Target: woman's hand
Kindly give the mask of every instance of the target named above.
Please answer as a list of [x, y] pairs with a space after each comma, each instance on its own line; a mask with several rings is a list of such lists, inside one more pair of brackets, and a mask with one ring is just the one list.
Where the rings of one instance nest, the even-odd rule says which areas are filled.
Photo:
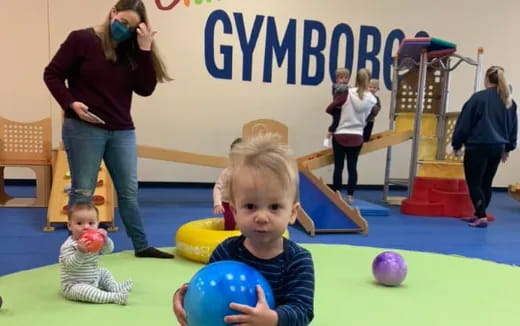
[[453, 154], [457, 157], [461, 157], [463, 154], [461, 149], [457, 149], [459, 150], [454, 150]]
[[91, 116], [89, 114], [89, 110], [87, 106], [84, 103], [76, 101], [71, 104], [70, 107], [79, 117], [81, 119], [85, 121], [90, 123], [99, 124], [100, 122]]
[[157, 33], [157, 31], [153, 31], [144, 23], [140, 23], [137, 28], [136, 30], [137, 34], [137, 38], [138, 44], [140, 49], [144, 51], [150, 51], [153, 41], [154, 38]]

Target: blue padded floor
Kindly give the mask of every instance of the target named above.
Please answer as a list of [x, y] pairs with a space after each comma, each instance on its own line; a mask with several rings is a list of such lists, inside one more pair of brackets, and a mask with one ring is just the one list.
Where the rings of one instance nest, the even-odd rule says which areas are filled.
[[[321, 234], [311, 237], [298, 226], [289, 226], [290, 238], [299, 243], [341, 244], [431, 252], [484, 259], [507, 264], [520, 265], [520, 202], [514, 200], [504, 192], [494, 192], [489, 211], [497, 220], [491, 223], [487, 229], [469, 228], [466, 223], [450, 218], [415, 217], [402, 215], [397, 206], [389, 206], [389, 216], [364, 216], [370, 226], [368, 236], [357, 234]], [[0, 276], [15, 272], [45, 265], [57, 263], [60, 246], [69, 234], [65, 226], [58, 227], [55, 232], [46, 233], [42, 231], [46, 221], [46, 208], [1, 208], [0, 213]], [[174, 245], [175, 233], [180, 226], [190, 221], [213, 216], [212, 207], [212, 189], [187, 188], [142, 187], [139, 191], [139, 201], [145, 229], [151, 245], [162, 247], [170, 247]], [[110, 234], [115, 243], [115, 251], [131, 250], [132, 246], [126, 234], [120, 218], [116, 215], [116, 224], [120, 227], [119, 231]], [[383, 206], [382, 191], [372, 190], [358, 190], [355, 195], [356, 201], [360, 199]], [[8, 186], [8, 192], [18, 196], [28, 196], [34, 193], [34, 187]], [[396, 192], [391, 195], [399, 196], [406, 195], [406, 192]], [[324, 215], [317, 211], [318, 217]]]
[[353, 206], [359, 208], [362, 216], [387, 216], [390, 214], [388, 208], [381, 206], [371, 202], [356, 198], [353, 204]]

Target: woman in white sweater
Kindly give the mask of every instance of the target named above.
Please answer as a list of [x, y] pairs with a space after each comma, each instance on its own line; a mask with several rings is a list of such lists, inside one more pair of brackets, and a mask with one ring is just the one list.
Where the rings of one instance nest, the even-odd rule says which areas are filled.
[[341, 116], [339, 124], [334, 134], [333, 141], [334, 162], [333, 183], [333, 189], [336, 191], [340, 190], [342, 185], [342, 175], [346, 155], [348, 173], [347, 196], [347, 202], [352, 203], [355, 189], [357, 182], [357, 160], [363, 144], [363, 131], [369, 115], [377, 100], [373, 94], [368, 89], [370, 78], [370, 72], [366, 69], [360, 69], [357, 74], [356, 79], [356, 87], [351, 89], [342, 96], [337, 97], [326, 109], [327, 113], [333, 114], [334, 110], [341, 110]]

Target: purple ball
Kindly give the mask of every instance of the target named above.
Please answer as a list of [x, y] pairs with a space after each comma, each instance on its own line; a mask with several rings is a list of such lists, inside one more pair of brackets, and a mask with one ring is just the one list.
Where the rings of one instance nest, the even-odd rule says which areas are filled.
[[398, 286], [402, 283], [405, 278], [407, 274], [407, 265], [403, 257], [399, 254], [395, 252], [390, 251], [386, 251], [378, 255], [374, 260], [372, 266], [372, 271], [375, 278], [379, 283], [388, 286]]

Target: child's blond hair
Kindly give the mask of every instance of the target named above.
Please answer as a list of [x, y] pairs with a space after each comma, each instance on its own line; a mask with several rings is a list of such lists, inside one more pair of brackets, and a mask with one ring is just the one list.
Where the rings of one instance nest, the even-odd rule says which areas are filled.
[[371, 74], [369, 70], [365, 68], [362, 68], [364, 69], [360, 69], [357, 73], [356, 80], [356, 85], [359, 98], [362, 99], [364, 98], [364, 93], [368, 88]]
[[[264, 133], [243, 141], [235, 145], [231, 151], [230, 156], [230, 166], [233, 172], [244, 167], [272, 173], [281, 182], [284, 189], [289, 189], [294, 188], [295, 192], [294, 202], [298, 202], [298, 172], [296, 160], [287, 145], [282, 144], [280, 135], [272, 133]], [[229, 192], [231, 200], [233, 201], [233, 175], [231, 179]]]
[[373, 87], [379, 90], [379, 80], [377, 79], [370, 79], [369, 84], [370, 87]]
[[337, 68], [335, 72], [335, 77], [336, 79], [340, 77], [345, 77], [349, 78], [350, 76], [350, 71], [346, 68]]

